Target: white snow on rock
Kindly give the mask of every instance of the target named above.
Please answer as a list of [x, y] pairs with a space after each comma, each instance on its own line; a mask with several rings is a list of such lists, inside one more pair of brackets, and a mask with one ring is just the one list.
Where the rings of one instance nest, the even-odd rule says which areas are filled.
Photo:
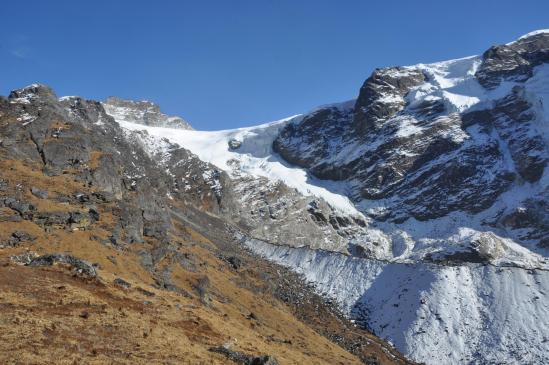
[[[111, 114], [123, 128], [132, 131], [147, 131], [149, 138], [148, 149], [156, 153], [166, 153], [163, 140], [179, 145], [189, 150], [202, 160], [210, 163], [236, 177], [249, 176], [266, 178], [273, 182], [280, 181], [304, 195], [322, 198], [335, 209], [346, 215], [364, 217], [365, 213], [379, 211], [392, 204], [391, 199], [365, 200], [355, 204], [348, 197], [349, 188], [346, 182], [320, 180], [303, 169], [289, 164], [272, 151], [272, 143], [282, 128], [289, 123], [298, 123], [305, 115], [299, 115], [273, 122], [252, 127], [218, 131], [197, 131], [148, 126], [131, 122], [126, 116]], [[427, 221], [418, 221], [412, 218], [401, 224], [377, 222], [375, 226], [369, 226], [360, 237], [353, 239], [352, 243], [369, 248], [375, 258], [397, 262], [421, 262], [426, 256], [449, 254], [466, 251], [470, 245], [488, 232], [494, 236], [490, 238], [498, 246], [496, 255], [489, 255], [490, 263], [498, 265], [512, 265], [527, 268], [549, 268], [549, 262], [534, 244], [530, 245], [526, 242], [516, 243], [504, 230], [486, 226], [482, 223], [496, 216], [499, 211], [519, 208], [522, 200], [541, 193], [549, 184], [549, 170], [538, 183], [517, 186], [507, 193], [491, 208], [476, 215], [454, 212], [444, 217]], [[428, 77], [428, 81], [411, 91], [406, 97], [410, 107], [429, 98], [443, 100], [450, 112], [459, 112], [486, 105], [510, 92], [516, 82], [504, 82], [497, 88], [489, 91], [481, 87], [474, 77], [480, 62], [480, 57], [474, 56], [455, 60], [411, 66], [407, 68], [420, 68]], [[549, 91], [549, 64], [536, 67], [533, 77], [524, 85], [532, 100], [538, 107], [542, 116], [538, 123], [548, 141]], [[400, 124], [395, 133], [401, 136], [408, 136], [421, 133], [422, 127], [412, 124], [410, 120], [404, 117], [394, 119]], [[469, 139], [471, 143], [483, 143], [475, 137], [474, 127], [468, 129], [466, 133], [456, 125], [449, 137], [457, 141]], [[351, 102], [330, 105], [345, 110], [353, 107]], [[327, 249], [334, 246], [326, 244]], [[363, 148], [373, 148], [369, 145]]]
[[466, 111], [481, 103], [484, 104], [507, 95], [515, 84], [510, 82], [504, 82], [498, 87], [492, 90], [488, 90], [482, 87], [474, 76], [482, 61], [482, 56], [472, 56], [459, 59], [428, 64], [420, 64], [406, 67], [410, 69], [419, 69], [427, 76], [428, 80], [423, 84], [413, 89], [406, 97], [409, 106], [413, 107], [427, 100], [431, 101], [440, 100], [445, 106], [449, 113]]
[[519, 40], [521, 40], [535, 36], [540, 34], [549, 33], [549, 29], [540, 29], [528, 33], [521, 36], [516, 40], [506, 44], [508, 45], [512, 44], [518, 41]]
[[[331, 181], [320, 180], [312, 176], [302, 169], [291, 166], [272, 151], [272, 143], [280, 131], [287, 123], [299, 121], [303, 116], [295, 116], [269, 123], [253, 127], [219, 131], [206, 131], [184, 130], [146, 126], [118, 119], [113, 115], [121, 126], [129, 130], [145, 130], [152, 136], [162, 139], [164, 138], [189, 150], [202, 160], [210, 163], [226, 171], [230, 174], [246, 175], [265, 177], [273, 181], [282, 181], [288, 186], [296, 189], [304, 195], [309, 196], [313, 195], [322, 198], [334, 208], [351, 215], [361, 215], [344, 193], [345, 186]], [[230, 148], [229, 141], [241, 141], [240, 146], [236, 149]], [[238, 170], [234, 170], [234, 166], [238, 166]]]
[[107, 113], [112, 116], [118, 121], [123, 121], [150, 126], [164, 127], [176, 129], [181, 129], [185, 130], [189, 129], [193, 129], [189, 123], [180, 117], [167, 115], [161, 112], [160, 108], [155, 104], [146, 100], [138, 101], [126, 100], [114, 97], [109, 97], [102, 105]]

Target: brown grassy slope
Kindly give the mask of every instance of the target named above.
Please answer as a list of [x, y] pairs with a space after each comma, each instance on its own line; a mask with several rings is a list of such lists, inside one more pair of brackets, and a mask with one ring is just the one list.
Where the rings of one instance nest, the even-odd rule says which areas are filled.
[[[27, 219], [12, 221], [18, 214], [9, 208], [0, 208], [0, 241], [7, 240], [14, 231], [25, 231], [37, 238], [33, 241], [23, 242], [17, 247], [0, 248], [0, 364], [225, 364], [229, 362], [224, 356], [208, 351], [210, 347], [228, 344], [235, 350], [253, 355], [268, 354], [275, 356], [281, 364], [360, 364], [361, 360], [320, 334], [324, 331], [353, 331], [327, 312], [323, 314], [327, 321], [308, 324], [315, 313], [298, 313], [297, 307], [278, 301], [272, 291], [272, 283], [265, 283], [265, 272], [277, 272], [276, 267], [260, 260], [243, 257], [244, 267], [237, 270], [220, 258], [219, 248], [198, 232], [179, 223], [174, 231], [172, 250], [157, 263], [153, 272], [143, 266], [140, 252], [151, 252], [160, 244], [152, 240], [137, 244], [113, 247], [106, 240], [116, 219], [114, 203], [99, 204], [100, 220], [85, 229], [74, 230], [69, 227], [42, 227]], [[44, 176], [38, 167], [18, 161], [0, 160], [0, 178], [8, 183], [8, 189], [1, 194], [33, 203], [39, 212], [84, 211], [84, 206], [74, 202], [61, 203], [58, 197], [90, 190], [72, 179], [70, 174], [54, 177]], [[28, 251], [40, 254], [57, 252], [68, 253], [95, 264], [99, 269], [99, 278], [88, 279], [73, 275], [67, 266], [29, 267], [14, 263], [10, 257]], [[361, 357], [375, 359], [382, 363], [403, 363], [398, 354], [392, 353], [377, 342], [366, 341]], [[157, 275], [165, 269], [175, 290], [159, 288]], [[32, 186], [48, 191], [48, 199], [40, 199], [29, 193]], [[118, 277], [132, 285], [128, 290], [112, 283]], [[180, 264], [175, 255], [188, 258], [189, 265]], [[316, 305], [300, 311], [319, 310]]]

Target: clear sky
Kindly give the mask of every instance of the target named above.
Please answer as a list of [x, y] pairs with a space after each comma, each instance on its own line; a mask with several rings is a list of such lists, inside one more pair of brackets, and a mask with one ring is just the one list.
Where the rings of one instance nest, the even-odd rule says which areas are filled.
[[323, 1], [276, 0], [175, 1], [103, 1], [11, 0], [0, 5], [0, 94], [5, 95], [12, 89], [38, 81], [52, 86], [59, 95], [76, 95], [99, 100], [111, 95], [156, 101], [165, 112], [182, 116], [198, 129], [221, 129], [252, 125], [307, 111], [318, 105], [355, 98], [362, 83], [376, 67], [432, 62], [482, 53], [489, 45], [506, 43], [531, 30], [549, 28], [549, 0], [522, 0], [390, 1]]

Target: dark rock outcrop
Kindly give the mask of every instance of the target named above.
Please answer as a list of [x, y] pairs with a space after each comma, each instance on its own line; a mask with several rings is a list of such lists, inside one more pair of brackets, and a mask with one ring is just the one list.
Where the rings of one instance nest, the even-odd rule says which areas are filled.
[[67, 265], [71, 271], [80, 276], [88, 278], [95, 278], [97, 274], [96, 268], [91, 264], [83, 260], [71, 255], [54, 253], [41, 256], [33, 258], [27, 265], [32, 267], [47, 266], [51, 266], [57, 264]]
[[113, 282], [114, 284], [115, 285], [125, 290], [127, 290], [131, 288], [131, 284], [124, 280], [120, 278], [115, 278]]
[[395, 115], [403, 109], [406, 104], [403, 98], [410, 90], [412, 87], [420, 85], [426, 78], [421, 71], [412, 68], [394, 67], [389, 68], [377, 69], [364, 83], [360, 90], [359, 96], [355, 103], [353, 120], [354, 128], [360, 136], [369, 133], [374, 133], [378, 131], [386, 120]]
[[258, 356], [248, 355], [241, 352], [230, 350], [232, 349], [220, 346], [210, 348], [210, 351], [222, 354], [228, 359], [233, 362], [237, 364], [246, 365], [279, 365], [278, 361], [272, 356], [266, 355], [262, 356]]
[[0, 242], [0, 247], [16, 247], [23, 243], [28, 242], [35, 241], [36, 237], [24, 231], [16, 231], [12, 233], [12, 235], [6, 241], [2, 242]]
[[499, 86], [502, 81], [523, 81], [532, 76], [534, 67], [544, 63], [549, 62], [549, 33], [540, 33], [520, 39], [509, 44], [494, 46], [487, 50], [483, 55], [483, 61], [475, 76], [476, 76], [482, 86], [489, 89]]

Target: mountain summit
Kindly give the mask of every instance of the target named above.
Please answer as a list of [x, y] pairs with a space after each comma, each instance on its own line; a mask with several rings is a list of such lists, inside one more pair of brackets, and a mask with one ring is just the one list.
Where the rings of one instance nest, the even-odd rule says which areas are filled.
[[110, 115], [114, 115], [119, 120], [130, 121], [144, 125], [149, 126], [161, 127], [179, 129], [192, 129], [189, 123], [177, 116], [169, 116], [161, 112], [160, 107], [157, 105], [149, 101], [134, 101], [121, 99], [117, 97], [108, 97], [103, 104], [104, 108]]

